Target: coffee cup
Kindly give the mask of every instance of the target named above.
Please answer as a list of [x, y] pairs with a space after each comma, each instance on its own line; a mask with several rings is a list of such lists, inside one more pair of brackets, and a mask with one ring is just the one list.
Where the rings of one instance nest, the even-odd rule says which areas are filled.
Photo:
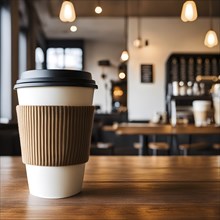
[[212, 88], [213, 105], [214, 109], [214, 120], [216, 125], [219, 126], [220, 126], [220, 84], [218, 83], [216, 84], [214, 84]]
[[214, 120], [216, 125], [219, 126], [220, 126], [220, 96], [213, 96], [213, 100], [214, 112]]
[[211, 103], [210, 101], [202, 100], [197, 100], [193, 101], [193, 110], [195, 126], [199, 127], [204, 126], [208, 125], [207, 124], [207, 114], [208, 112], [211, 108]]
[[22, 160], [26, 167], [27, 177], [30, 194], [40, 197], [47, 198], [62, 198], [74, 195], [81, 191], [83, 181], [85, 165], [89, 158], [89, 151], [93, 120], [94, 108], [92, 105], [94, 90], [97, 86], [92, 78], [90, 73], [82, 71], [66, 70], [31, 70], [22, 73], [20, 79], [16, 81], [15, 89], [17, 90], [18, 100], [17, 113], [22, 156]]

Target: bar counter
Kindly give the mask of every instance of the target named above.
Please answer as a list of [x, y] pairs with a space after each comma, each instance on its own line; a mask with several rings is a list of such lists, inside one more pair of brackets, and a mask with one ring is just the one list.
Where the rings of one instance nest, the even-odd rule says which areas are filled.
[[0, 182], [1, 189], [0, 198], [0, 219], [14, 219], [18, 220], [33, 219], [65, 219], [127, 219], [212, 219], [219, 219], [220, 215], [220, 156], [203, 156], [191, 157], [177, 156], [169, 157], [165, 156], [161, 157], [119, 156], [90, 156], [90, 159], [86, 166], [84, 183], [82, 192], [75, 196], [63, 199], [54, 199], [56, 200], [38, 198], [29, 194], [26, 177], [25, 167], [21, 160], [21, 157], [0, 157], [0, 173], [1, 177]]
[[202, 127], [196, 127], [196, 126], [192, 124], [182, 125], [173, 126], [169, 124], [163, 124], [143, 123], [119, 123], [121, 124], [103, 126], [103, 130], [106, 131], [113, 131], [120, 135], [220, 135], [220, 127], [215, 125], [214, 124]]
[[120, 124], [110, 125], [106, 125], [102, 127], [103, 131], [112, 132], [114, 132], [119, 135], [138, 135], [139, 137], [139, 141], [141, 145], [141, 148], [139, 152], [139, 155], [146, 155], [147, 153], [148, 141], [148, 137], [152, 135], [156, 136], [157, 135], [164, 135], [170, 138], [169, 143], [171, 147], [171, 152], [175, 152], [174, 155], [178, 155], [177, 150], [178, 146], [178, 136], [181, 135], [187, 135], [189, 136], [189, 140], [191, 140], [192, 136], [195, 135], [207, 136], [211, 135], [215, 135], [218, 139], [218, 144], [220, 141], [220, 127], [213, 124], [207, 126], [201, 127], [197, 127], [193, 124], [181, 125], [173, 126], [170, 124], [164, 124], [142, 123], [118, 123]]

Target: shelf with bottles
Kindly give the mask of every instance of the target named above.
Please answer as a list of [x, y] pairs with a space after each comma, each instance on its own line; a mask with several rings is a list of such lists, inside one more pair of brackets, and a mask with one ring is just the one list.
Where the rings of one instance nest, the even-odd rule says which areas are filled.
[[186, 107], [186, 111], [191, 108], [193, 100], [212, 100], [211, 89], [214, 83], [220, 82], [220, 54], [214, 53], [209, 53], [205, 54], [201, 53], [174, 53], [169, 56], [166, 65], [166, 85], [165, 83], [166, 91], [165, 89], [166, 97], [166, 109], [168, 117], [176, 120], [176, 116], [179, 107]]
[[167, 98], [168, 101], [175, 100], [187, 100], [191, 101], [196, 100], [211, 100], [212, 98], [212, 96], [207, 94], [208, 95], [193, 95], [189, 96], [187, 95], [179, 96], [181, 95], [176, 96], [172, 95], [168, 95]]
[[[197, 53], [199, 54], [189, 53], [175, 53], [170, 55], [166, 63], [166, 94], [181, 95], [203, 95], [207, 90], [207, 86], [217, 80], [220, 80], [220, 54], [212, 53], [214, 54], [203, 54]], [[201, 94], [197, 94], [198, 91]]]
[[196, 96], [208, 94], [210, 93], [210, 90], [212, 85], [209, 82], [208, 84], [203, 82], [199, 82], [195, 81], [195, 82], [190, 81], [186, 82], [182, 81], [178, 82], [179, 81], [173, 81], [173, 82], [168, 84], [168, 89], [167, 94], [177, 96]]
[[196, 77], [199, 76], [203, 76], [207, 77], [210, 76], [214, 76], [218, 77], [220, 74], [220, 54], [216, 53], [209, 53], [205, 54], [201, 53], [175, 53], [170, 55], [166, 63], [166, 70], [167, 84], [176, 81], [181, 82], [179, 81], [187, 82], [191, 81], [192, 82], [196, 81]]

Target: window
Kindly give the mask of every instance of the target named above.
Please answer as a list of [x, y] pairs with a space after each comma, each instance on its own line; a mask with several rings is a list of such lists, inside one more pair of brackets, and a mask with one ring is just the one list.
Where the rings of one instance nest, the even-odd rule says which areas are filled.
[[46, 54], [46, 65], [47, 69], [69, 69], [82, 70], [84, 67], [84, 44], [83, 40], [48, 40], [46, 43], [47, 47]]
[[48, 48], [47, 51], [47, 69], [69, 69], [82, 70], [83, 68], [83, 52], [81, 48]]
[[1, 118], [1, 70], [2, 72], [1, 67], [1, 58], [2, 54], [1, 50], [2, 52], [2, 48], [1, 43], [2, 45], [1, 39], [2, 27], [2, 23], [1, 25], [2, 21], [2, 8], [0, 3], [0, 120]]
[[26, 32], [21, 30], [20, 29], [19, 36], [19, 57], [18, 55], [19, 63], [19, 76], [22, 72], [26, 71], [27, 67], [27, 41]]
[[9, 7], [5, 6], [0, 7], [0, 65], [0, 115], [0, 119], [10, 120], [12, 116], [11, 113], [11, 98], [12, 94], [11, 87], [11, 19]]
[[44, 54], [43, 50], [39, 47], [37, 47], [35, 51], [35, 68], [37, 69], [41, 69], [45, 68], [43, 67], [45, 58], [44, 59]]
[[66, 68], [73, 69], [82, 70], [83, 66], [82, 68], [82, 49], [78, 48], [66, 48], [65, 51], [65, 63], [64, 63]]

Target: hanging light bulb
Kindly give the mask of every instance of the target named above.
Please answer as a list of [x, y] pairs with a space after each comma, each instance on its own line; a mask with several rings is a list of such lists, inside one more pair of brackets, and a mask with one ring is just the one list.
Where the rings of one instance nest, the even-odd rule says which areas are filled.
[[128, 25], [127, 14], [127, 10], [128, 4], [127, 6], [127, 1], [125, 1], [125, 18], [124, 27], [125, 41], [125, 45], [124, 49], [125, 48], [122, 53], [121, 56], [121, 61], [125, 62], [126, 61], [129, 59], [129, 54], [127, 50], [127, 35], [128, 29], [127, 31]]
[[205, 46], [209, 47], [210, 48], [216, 46], [218, 44], [218, 40], [216, 32], [212, 30], [209, 30], [206, 34], [204, 42]]
[[212, 16], [212, 4], [211, 0], [209, 0], [209, 7], [210, 23], [210, 29], [206, 34], [204, 42], [204, 45], [210, 48], [211, 48], [217, 45], [218, 43], [218, 38], [216, 33], [213, 29]]
[[121, 79], [122, 80], [126, 78], [127, 68], [127, 64], [124, 62], [123, 62], [119, 65], [118, 70], [118, 75], [119, 79]]
[[100, 4], [100, 0], [98, 0], [97, 5], [95, 9], [95, 13], [100, 14], [102, 13], [102, 8]]
[[183, 5], [181, 15], [181, 20], [184, 22], [192, 21], [196, 20], [198, 16], [197, 9], [196, 5], [194, 1], [186, 1]]
[[123, 61], [127, 61], [129, 59], [129, 55], [127, 50], [124, 50], [121, 55], [121, 60]]
[[120, 79], [125, 79], [126, 75], [125, 73], [121, 71], [118, 75]]
[[70, 27], [70, 31], [72, 32], [76, 32], [77, 30], [77, 26], [73, 25]]
[[138, 38], [134, 40], [133, 45], [138, 48], [141, 48], [143, 46], [142, 43], [142, 39], [140, 38]]
[[138, 48], [141, 48], [143, 46], [141, 36], [140, 38], [141, 33], [140, 35], [141, 30], [139, 29], [141, 29], [140, 26], [140, 4], [139, 0], [138, 0], [137, 4], [139, 5], [137, 5], [138, 9], [138, 13], [137, 22], [137, 27], [138, 37], [133, 41], [133, 45]]
[[96, 6], [95, 11], [97, 14], [101, 14], [102, 12], [102, 8], [100, 6]]
[[60, 12], [59, 17], [62, 22], [72, 22], [76, 19], [76, 15], [74, 7], [71, 1], [63, 1]]

